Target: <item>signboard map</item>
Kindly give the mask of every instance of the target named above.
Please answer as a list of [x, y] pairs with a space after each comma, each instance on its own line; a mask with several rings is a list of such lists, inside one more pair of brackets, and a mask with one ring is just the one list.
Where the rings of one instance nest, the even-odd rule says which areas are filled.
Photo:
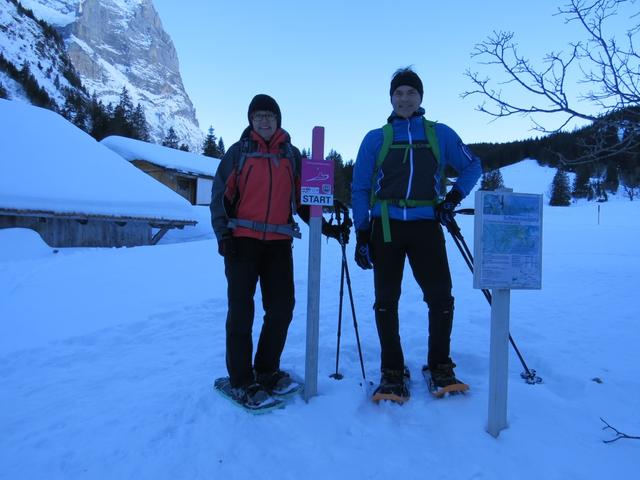
[[475, 201], [475, 243], [474, 288], [527, 289], [541, 289], [542, 238], [542, 195], [514, 193], [507, 191], [477, 191]]
[[313, 160], [306, 158], [302, 158], [301, 198], [301, 205], [308, 205], [332, 206], [333, 202], [334, 162], [327, 160]]

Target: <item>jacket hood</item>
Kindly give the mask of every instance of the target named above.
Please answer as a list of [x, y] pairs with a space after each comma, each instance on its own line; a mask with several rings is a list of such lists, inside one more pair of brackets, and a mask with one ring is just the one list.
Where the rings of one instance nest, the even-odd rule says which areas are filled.
[[259, 143], [264, 143], [268, 148], [268, 146], [290, 142], [290, 136], [287, 131], [281, 128], [276, 129], [276, 130], [271, 138], [268, 142], [262, 138], [259, 134], [255, 133], [255, 132], [250, 124], [241, 134], [240, 140], [249, 139], [253, 140]]

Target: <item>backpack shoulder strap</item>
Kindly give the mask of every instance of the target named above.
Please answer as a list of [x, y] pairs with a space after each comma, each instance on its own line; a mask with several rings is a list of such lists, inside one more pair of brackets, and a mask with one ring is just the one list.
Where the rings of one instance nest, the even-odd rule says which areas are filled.
[[283, 153], [286, 158], [288, 158], [293, 169], [294, 178], [296, 176], [298, 172], [297, 173], [298, 166], [297, 164], [293, 147], [290, 142], [286, 142], [283, 146]]
[[299, 163], [296, 158], [292, 144], [290, 142], [286, 142], [283, 146], [283, 152], [284, 156], [288, 159], [292, 169], [291, 202], [291, 215], [295, 214], [298, 208], [296, 198], [296, 178], [298, 174]]
[[386, 123], [382, 128], [383, 139], [383, 143], [380, 151], [377, 156], [375, 170], [374, 175], [384, 161], [393, 142], [393, 128], [391, 123]]
[[383, 142], [380, 150], [377, 156], [372, 176], [372, 182], [370, 200], [370, 206], [373, 206], [376, 201], [375, 190], [375, 184], [379, 169], [386, 158], [386, 157], [393, 142], [393, 128], [391, 123], [387, 123], [381, 128], [383, 136]]
[[424, 121], [425, 134], [430, 147], [435, 157], [437, 162], [440, 163], [440, 156], [439, 145], [437, 137], [435, 130], [435, 126], [437, 122], [430, 121], [426, 119], [423, 119]]
[[425, 133], [430, 147], [438, 165], [438, 173], [440, 181], [439, 190], [439, 199], [441, 199], [446, 192], [447, 179], [445, 172], [445, 166], [443, 162], [441, 162], [439, 144], [435, 129], [437, 122], [435, 122], [424, 119]]
[[235, 167], [236, 175], [239, 176], [242, 169], [246, 161], [247, 156], [250, 152], [251, 148], [251, 140], [248, 138], [243, 138], [240, 143], [240, 153], [237, 159]]

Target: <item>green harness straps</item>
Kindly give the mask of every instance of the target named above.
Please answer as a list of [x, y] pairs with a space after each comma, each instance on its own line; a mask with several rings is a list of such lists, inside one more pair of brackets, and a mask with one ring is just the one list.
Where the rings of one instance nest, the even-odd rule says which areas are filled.
[[374, 172], [372, 178], [372, 182], [370, 206], [372, 207], [378, 201], [381, 207], [381, 216], [384, 242], [387, 243], [391, 241], [388, 207], [389, 203], [402, 207], [434, 206], [439, 199], [431, 200], [395, 199], [386, 199], [382, 200], [376, 197], [375, 192], [375, 185], [378, 171], [388, 154], [390, 149], [401, 148], [405, 149], [405, 161], [410, 149], [421, 148], [430, 148], [437, 162], [439, 171], [439, 176], [441, 183], [439, 191], [442, 192], [445, 185], [446, 179], [444, 175], [444, 168], [440, 161], [440, 155], [439, 146], [435, 130], [435, 122], [430, 121], [423, 118], [425, 133], [428, 145], [421, 144], [393, 145], [393, 128], [390, 122], [382, 126], [383, 138], [383, 143], [377, 158]]

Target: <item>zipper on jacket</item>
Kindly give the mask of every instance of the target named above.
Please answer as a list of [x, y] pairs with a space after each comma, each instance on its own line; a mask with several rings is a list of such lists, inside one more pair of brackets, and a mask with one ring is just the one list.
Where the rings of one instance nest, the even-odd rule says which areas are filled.
[[[411, 126], [411, 118], [407, 119], [408, 125], [409, 162], [409, 166], [410, 170], [405, 200], [409, 199], [411, 192], [414, 170], [414, 163], [412, 143]], [[404, 220], [407, 220], [407, 209], [406, 204], [403, 209], [403, 216]]]
[[[271, 159], [267, 156], [266, 161], [268, 162], [269, 176], [269, 186], [267, 206], [265, 218], [264, 223], [267, 224], [268, 222], [270, 210], [272, 199], [273, 177]], [[267, 231], [263, 232], [262, 240], [266, 240], [266, 232]]]

